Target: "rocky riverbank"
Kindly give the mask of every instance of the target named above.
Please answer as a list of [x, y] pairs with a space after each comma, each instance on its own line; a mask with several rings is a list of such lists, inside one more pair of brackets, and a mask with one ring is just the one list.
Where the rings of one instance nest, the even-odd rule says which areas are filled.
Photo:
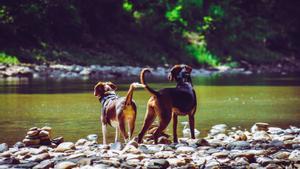
[[133, 140], [126, 144], [117, 142], [109, 145], [98, 144], [96, 135], [91, 135], [86, 138], [79, 139], [76, 143], [68, 142], [64, 142], [62, 137], [51, 139], [51, 127], [37, 128], [31, 128], [22, 142], [18, 142], [13, 146], [9, 148], [5, 143], [0, 144], [0, 168], [44, 168], [84, 168], [88, 169], [93, 168], [277, 168], [300, 168], [300, 128], [291, 126], [290, 128], [284, 129], [276, 127], [271, 127], [266, 123], [256, 123], [251, 129], [251, 131], [243, 130], [238, 130], [235, 128], [228, 129], [225, 124], [214, 125], [206, 138], [198, 139], [193, 139], [181, 138], [179, 144], [160, 144], [156, 145], [152, 144], [139, 144]]
[[[89, 66], [71, 65], [58, 65], [60, 64], [52, 65], [38, 65], [30, 64], [12, 65], [8, 65], [0, 64], [0, 78], [15, 77], [43, 78], [62, 79], [72, 79], [81, 78], [85, 79], [92, 78], [111, 78], [130, 77], [134, 77], [139, 76], [142, 67], [124, 66], [107, 66], [93, 65]], [[194, 69], [192, 73], [193, 76], [208, 76], [214, 74], [252, 74], [252, 71], [247, 71], [242, 68], [230, 68], [225, 66], [221, 66], [213, 69]], [[152, 75], [156, 77], [166, 77], [169, 71], [169, 68], [163, 67], [158, 67], [153, 70]]]

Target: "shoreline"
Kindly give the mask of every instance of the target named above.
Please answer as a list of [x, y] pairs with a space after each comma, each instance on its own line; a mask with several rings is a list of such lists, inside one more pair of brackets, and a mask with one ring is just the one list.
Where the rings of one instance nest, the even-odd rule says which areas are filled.
[[63, 137], [57, 137], [51, 140], [51, 133], [52, 129], [50, 127], [36, 128], [31, 128], [22, 142], [17, 142], [14, 146], [9, 147], [4, 143], [0, 144], [0, 168], [84, 168], [88, 169], [99, 168], [198, 168], [282, 168], [296, 168], [300, 167], [300, 128], [294, 126], [284, 129], [278, 127], [274, 127], [266, 123], [256, 123], [249, 132], [246, 130], [242, 131], [235, 128], [228, 129], [226, 124], [219, 124], [212, 127], [207, 137], [196, 139], [180, 138], [178, 144], [174, 144], [170, 142], [170, 138], [163, 136], [159, 139], [161, 144], [153, 145], [150, 141], [143, 144], [139, 144], [133, 140], [126, 144], [118, 142], [107, 145], [97, 143], [97, 135], [90, 135], [86, 138], [79, 139], [76, 143], [70, 142], [64, 142]]
[[[8, 65], [0, 64], [0, 78], [4, 79], [11, 77], [24, 77], [36, 79], [41, 79], [45, 78], [54, 79], [83, 79], [106, 78], [119, 78], [134, 77], [138, 77], [143, 67], [127, 66], [109, 66], [93, 65], [89, 66], [71, 65], [64, 65], [60, 64], [46, 65], [24, 64], [16, 65]], [[230, 68], [225, 66], [221, 66], [213, 69], [193, 69], [192, 76], [208, 76], [216, 74], [225, 74], [223, 75], [240, 74], [249, 75], [254, 73], [251, 71], [249, 71], [242, 68]], [[152, 77], [167, 77], [170, 68], [164, 67], [157, 67], [152, 69]]]

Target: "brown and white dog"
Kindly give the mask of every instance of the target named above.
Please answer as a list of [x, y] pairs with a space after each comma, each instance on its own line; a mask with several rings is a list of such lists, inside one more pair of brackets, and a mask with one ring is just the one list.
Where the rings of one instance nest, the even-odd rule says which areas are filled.
[[[144, 87], [144, 85], [137, 83], [132, 83], [127, 93], [126, 97], [120, 97], [116, 95], [115, 90], [117, 89], [116, 85], [111, 82], [99, 82], [95, 85], [94, 90], [94, 95], [98, 97], [101, 104], [102, 105], [101, 114], [102, 131], [103, 137], [103, 144], [107, 144], [106, 136], [107, 130], [106, 128], [108, 124], [115, 128], [116, 128], [115, 142], [119, 141], [118, 140], [118, 131], [120, 131], [126, 143], [130, 137], [131, 139], [135, 126], [135, 124], [137, 109], [136, 105], [132, 98], [133, 96], [133, 90], [138, 87]], [[125, 127], [128, 123], [129, 131], [129, 138]]]
[[173, 119], [173, 140], [176, 144], [178, 142], [177, 133], [177, 127], [178, 115], [189, 115], [189, 120], [191, 136], [194, 140], [195, 136], [194, 131], [194, 117], [196, 110], [197, 103], [195, 91], [194, 91], [190, 75], [192, 70], [190, 66], [182, 64], [183, 65], [176, 65], [172, 68], [170, 73], [168, 77], [170, 81], [176, 80], [177, 84], [175, 88], [166, 88], [156, 91], [148, 86], [144, 80], [144, 76], [146, 72], [150, 72], [150, 69], [145, 68], [141, 72], [140, 77], [141, 83], [145, 85], [145, 89], [153, 96], [148, 100], [147, 106], [147, 110], [144, 121], [143, 127], [141, 131], [138, 136], [138, 142], [141, 143], [144, 135], [157, 116], [159, 117], [159, 125], [153, 136], [155, 143], [157, 143], [157, 140], [161, 133], [168, 125], [172, 117]]

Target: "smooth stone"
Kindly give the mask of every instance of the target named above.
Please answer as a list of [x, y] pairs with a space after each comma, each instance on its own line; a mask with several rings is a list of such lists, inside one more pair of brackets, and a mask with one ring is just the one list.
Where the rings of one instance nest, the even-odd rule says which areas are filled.
[[52, 128], [48, 126], [45, 126], [40, 129], [43, 130], [50, 132], [48, 133], [51, 134]]
[[97, 141], [98, 137], [98, 135], [96, 134], [91, 134], [87, 136], [87, 140], [92, 141]]
[[[134, 167], [139, 166], [137, 165], [141, 165], [141, 161], [138, 159], [129, 159], [131, 160], [126, 160], [127, 165]], [[129, 168], [123, 165], [121, 165], [121, 168]]]
[[33, 168], [36, 164], [37, 166], [38, 162], [30, 162], [26, 163], [22, 163], [15, 165], [12, 166], [15, 168], [20, 168], [18, 169], [23, 168]]
[[46, 160], [42, 161], [38, 164], [33, 167], [33, 169], [47, 169], [55, 167], [54, 166], [54, 162], [50, 160]]
[[17, 142], [12, 146], [16, 148], [21, 148], [25, 147], [25, 144], [22, 142], [19, 141]]
[[42, 148], [44, 147], [40, 148], [42, 147], [38, 148], [33, 148], [29, 149], [29, 152], [34, 155], [35, 155], [47, 152], [47, 148]]
[[278, 149], [284, 148], [284, 142], [279, 140], [273, 140], [266, 146], [269, 147], [274, 147]]
[[283, 167], [279, 165], [272, 163], [270, 164], [269, 164], [264, 168], [269, 169], [283, 169]]
[[258, 157], [256, 161], [261, 165], [263, 166], [267, 166], [269, 164], [273, 162], [273, 160], [271, 158], [267, 157]]
[[226, 158], [227, 157], [229, 153], [227, 152], [218, 152], [214, 153], [211, 155], [217, 158]]
[[85, 139], [81, 138], [83, 139], [79, 139], [75, 144], [75, 146], [78, 146], [83, 145], [89, 140]]
[[85, 166], [89, 166], [93, 163], [91, 162], [95, 159], [89, 158], [81, 158], [77, 163], [80, 167]]
[[158, 143], [161, 144], [171, 144], [172, 143], [167, 137], [163, 136], [162, 136], [158, 138]]
[[77, 154], [72, 154], [66, 158], [69, 159], [67, 160], [73, 159], [85, 157], [87, 156], [83, 153], [79, 153]]
[[269, 124], [267, 123], [259, 122], [255, 124], [258, 128], [268, 128], [269, 126]]
[[192, 153], [196, 151], [196, 149], [192, 147], [184, 146], [180, 147], [179, 146], [176, 150], [176, 153]]
[[27, 160], [29, 161], [40, 162], [44, 160], [51, 158], [50, 157], [49, 153], [42, 153], [44, 154], [39, 154], [31, 157], [28, 159]]
[[282, 151], [280, 151], [274, 154], [273, 155], [274, 158], [279, 159], [288, 159], [289, 155], [290, 157], [290, 152]]
[[264, 141], [268, 141], [272, 140], [272, 139], [269, 134], [265, 131], [258, 131], [254, 133], [252, 139], [255, 140]]
[[176, 154], [172, 151], [161, 151], [154, 154], [155, 159], [156, 158], [171, 158], [176, 157]]
[[186, 165], [186, 161], [184, 159], [180, 158], [168, 158], [167, 161], [169, 162], [170, 166], [177, 167], [178, 167]]
[[64, 162], [60, 162], [54, 166], [54, 168], [61, 169], [69, 169], [73, 168], [77, 166], [75, 163], [68, 161], [62, 161]]
[[0, 157], [9, 157], [13, 154], [9, 151], [4, 151], [6, 152], [0, 153]]
[[64, 142], [60, 144], [59, 144], [55, 150], [57, 152], [63, 152], [69, 150], [74, 150], [75, 148], [75, 147], [74, 143], [70, 142]]
[[39, 130], [31, 130], [27, 132], [27, 135], [31, 137], [37, 136], [39, 134]]
[[135, 147], [136, 148], [138, 148], [139, 144], [134, 140], [132, 140], [128, 142], [127, 145], [131, 145]]
[[124, 147], [121, 142], [114, 142], [116, 143], [112, 143], [110, 146], [110, 149], [114, 150], [118, 150], [119, 151], [123, 149]]
[[19, 159], [18, 159], [14, 157], [9, 157], [11, 158], [0, 159], [0, 165], [5, 164], [19, 164], [20, 163]]
[[149, 169], [164, 169], [169, 167], [170, 165], [168, 161], [164, 159], [150, 159], [150, 160], [146, 162], [144, 166]]
[[232, 161], [231, 165], [236, 166], [244, 166], [249, 165], [249, 163], [247, 159], [248, 158], [242, 157], [238, 157], [233, 161]]
[[40, 143], [40, 139], [23, 139], [23, 142], [25, 145], [26, 146], [39, 145]]
[[205, 139], [198, 139], [195, 144], [199, 147], [200, 146], [210, 146], [209, 142]]
[[62, 137], [57, 137], [53, 139], [52, 138], [52, 143], [56, 144], [57, 145], [58, 145], [64, 142], [64, 138]]
[[227, 145], [226, 148], [231, 150], [235, 149], [233, 150], [242, 150], [249, 149], [251, 148], [249, 143], [245, 141], [235, 141], [237, 142], [232, 142]]
[[288, 158], [290, 160], [294, 162], [300, 162], [300, 150], [295, 150], [293, 151], [292, 151]]
[[49, 138], [49, 132], [45, 130], [41, 130], [39, 133], [39, 137], [45, 137]]
[[1, 153], [8, 150], [8, 145], [5, 143], [1, 143], [0, 146], [0, 153]]
[[38, 130], [40, 128], [36, 127], [33, 127], [28, 130], [31, 131]]

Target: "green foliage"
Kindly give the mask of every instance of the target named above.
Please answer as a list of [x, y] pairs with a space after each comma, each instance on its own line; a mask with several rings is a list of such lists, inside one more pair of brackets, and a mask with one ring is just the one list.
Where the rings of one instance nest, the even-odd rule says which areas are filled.
[[[280, 0], [268, 0], [246, 1], [233, 0], [211, 1], [206, 0], [148, 1], [143, 0], [137, 1], [127, 0], [119, 1], [101, 0], [97, 1], [65, 0], [11, 1], [1, 1], [0, 8], [0, 42], [1, 50], [7, 53], [15, 53], [17, 58], [23, 62], [42, 62], [53, 61], [69, 63], [77, 62], [81, 63], [122, 64], [146, 64], [161, 65], [166, 63], [170, 64], [179, 62], [192, 63], [198, 66], [205, 65], [214, 66], [224, 64], [235, 66], [243, 61], [249, 62], [253, 64], [271, 63], [285, 56], [293, 56], [300, 57], [299, 39], [300, 21], [296, 16], [300, 15], [298, 8], [300, 1], [291, 2]], [[52, 50], [63, 51], [57, 53]]]
[[2, 52], [0, 52], [0, 63], [9, 64], [18, 64], [19, 62], [19, 61], [15, 56], [7, 55], [6, 53]]
[[125, 11], [130, 12], [133, 10], [133, 4], [125, 0], [123, 3], [123, 6], [122, 6]]

